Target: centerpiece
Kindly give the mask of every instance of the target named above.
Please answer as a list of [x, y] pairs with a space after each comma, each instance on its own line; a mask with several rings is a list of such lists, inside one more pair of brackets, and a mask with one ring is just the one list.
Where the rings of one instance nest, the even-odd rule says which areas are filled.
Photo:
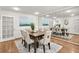
[[35, 28], [34, 23], [31, 23], [32, 34], [34, 32]]

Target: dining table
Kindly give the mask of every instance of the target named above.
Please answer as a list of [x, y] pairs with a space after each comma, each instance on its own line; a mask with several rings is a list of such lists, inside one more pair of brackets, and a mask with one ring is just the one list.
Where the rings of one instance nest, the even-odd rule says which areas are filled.
[[40, 41], [43, 37], [45, 33], [45, 31], [38, 31], [36, 32], [29, 32], [30, 38], [34, 40], [34, 53], [36, 53], [36, 50], [39, 46], [39, 39]]

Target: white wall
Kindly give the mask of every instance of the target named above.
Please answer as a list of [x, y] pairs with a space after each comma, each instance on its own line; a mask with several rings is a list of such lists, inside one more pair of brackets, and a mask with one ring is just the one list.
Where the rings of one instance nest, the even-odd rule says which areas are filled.
[[2, 21], [0, 16], [0, 41], [2, 37], [1, 35], [2, 33]]
[[70, 28], [69, 32], [77, 34], [79, 34], [79, 16], [73, 16], [75, 17], [70, 17], [69, 20], [69, 30]]
[[[39, 24], [39, 28], [43, 27], [43, 28], [47, 29], [52, 28], [53, 24], [53, 22], [52, 18], [51, 18], [43, 17], [39, 17], [39, 21], [38, 19]], [[46, 18], [48, 21], [48, 26], [43, 26], [43, 24], [41, 23], [43, 19], [43, 23], [45, 19]]]
[[[34, 15], [25, 14], [16, 12], [6, 11], [4, 11], [0, 10], [0, 15], [3, 16], [13, 16], [14, 18], [14, 37], [5, 39], [1, 39], [4, 40], [5, 40], [5, 41], [9, 39], [13, 39], [16, 38], [21, 37], [21, 35], [20, 30], [23, 29], [27, 29], [25, 28], [29, 29], [31, 27], [28, 26], [24, 27], [20, 27], [19, 24], [19, 17], [22, 16], [26, 16], [31, 18], [33, 23], [35, 24], [35, 28], [37, 31], [38, 27], [38, 19], [40, 18], [42, 18]], [[51, 23], [52, 25], [51, 21], [48, 22], [50, 22], [49, 25]], [[50, 27], [45, 27], [48, 28]], [[50, 20], [52, 19], [48, 19]], [[0, 22], [0, 24], [1, 24], [1, 23]], [[50, 26], [51, 28], [51, 25]], [[1, 26], [0, 25], [0, 27], [1, 27]], [[1, 36], [1, 35], [0, 34], [0, 36]]]
[[[58, 21], [59, 25], [60, 23], [62, 28], [63, 27], [67, 28], [69, 33], [78, 34], [79, 34], [79, 16], [75, 16], [71, 17], [61, 17], [54, 20], [54, 22]], [[64, 25], [64, 20], [68, 20], [69, 25], [68, 23], [68, 25]]]
[[[14, 37], [12, 38], [17, 38], [21, 36], [20, 33], [20, 29], [29, 28], [31, 27], [20, 27], [19, 24], [19, 17], [22, 16], [26, 16], [32, 18], [32, 22], [33, 21], [37, 30], [38, 26], [38, 17], [34, 15], [25, 14], [16, 12], [4, 11], [1, 10], [0, 13], [1, 17], [2, 15], [5, 16], [3, 15], [12, 16], [14, 17]], [[70, 23], [66, 26], [64, 27], [67, 27], [69, 32], [72, 33], [79, 34], [79, 26], [78, 28], [79, 24], [79, 16], [76, 16], [72, 17], [65, 17], [67, 18], [62, 17], [55, 19], [53, 19], [49, 18], [49, 28], [53, 27], [51, 26], [55, 24], [55, 21], [57, 24], [57, 22], [62, 25], [61, 27], [65, 26], [64, 25], [64, 21], [66, 18], [69, 22]], [[1, 26], [1, 19], [0, 22], [0, 37], [1, 35], [1, 29], [2, 31]], [[41, 17], [40, 18], [41, 20]]]
[[[20, 27], [19, 24], [19, 17], [22, 16], [26, 16], [32, 18], [32, 22], [33, 21], [35, 25], [37, 25], [37, 17], [33, 15], [31, 15], [20, 13], [16, 12], [4, 11], [1, 10], [0, 13], [1, 16], [5, 16], [3, 15], [8, 16], [13, 16], [14, 18], [14, 35], [13, 39], [16, 38], [20, 37], [21, 36], [20, 33], [20, 29], [29, 28], [31, 27]], [[7, 39], [9, 39], [8, 37]], [[1, 23], [0, 22], [0, 24], [1, 24]], [[0, 25], [0, 27], [1, 27], [1, 26]], [[35, 27], [36, 27], [37, 26], [35, 26]]]

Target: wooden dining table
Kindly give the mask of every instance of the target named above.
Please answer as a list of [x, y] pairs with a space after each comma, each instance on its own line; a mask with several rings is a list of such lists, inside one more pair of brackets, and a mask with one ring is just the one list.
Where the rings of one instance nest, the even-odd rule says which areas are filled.
[[34, 53], [36, 53], [36, 50], [39, 46], [39, 39], [40, 41], [43, 37], [45, 33], [45, 31], [38, 31], [36, 32], [29, 32], [30, 38], [34, 40]]

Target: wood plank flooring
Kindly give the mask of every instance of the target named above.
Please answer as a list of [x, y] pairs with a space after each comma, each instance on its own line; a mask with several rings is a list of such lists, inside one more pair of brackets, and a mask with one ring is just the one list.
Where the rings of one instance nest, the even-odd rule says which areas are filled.
[[[65, 39], [54, 37], [50, 40], [53, 42], [61, 45], [64, 47], [58, 52], [61, 53], [79, 53], [79, 45], [73, 44], [66, 41], [63, 40]], [[15, 40], [10, 40], [12, 41], [0, 42], [0, 53], [18, 53], [18, 50], [15, 44]], [[74, 42], [79, 42], [79, 36], [76, 36], [72, 37], [71, 41]], [[17, 40], [17, 39], [16, 38], [16, 40]]]
[[14, 40], [10, 40], [12, 41], [0, 42], [0, 53], [17, 53], [18, 51], [17, 46], [16, 48], [15, 41]]
[[[79, 45], [78, 45], [71, 43], [70, 42], [72, 41], [68, 42], [70, 41], [65, 41], [65, 40], [60, 38], [54, 37], [54, 39], [53, 37], [51, 41], [61, 45], [64, 47], [58, 52], [61, 53], [79, 53]], [[74, 37], [75, 40], [77, 37]]]
[[76, 43], [78, 43], [79, 45], [79, 35], [76, 35], [72, 37], [70, 41]]

